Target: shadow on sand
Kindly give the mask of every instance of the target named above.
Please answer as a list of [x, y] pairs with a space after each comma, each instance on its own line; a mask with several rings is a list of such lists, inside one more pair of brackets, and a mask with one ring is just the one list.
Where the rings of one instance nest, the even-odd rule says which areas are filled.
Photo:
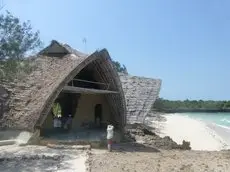
[[26, 172], [41, 171], [55, 171], [60, 165], [59, 166], [60, 162], [61, 161], [49, 159], [35, 159], [37, 160], [29, 159], [23, 159], [20, 158], [16, 159], [10, 159], [0, 162], [0, 171], [3, 172], [17, 172], [22, 171]]

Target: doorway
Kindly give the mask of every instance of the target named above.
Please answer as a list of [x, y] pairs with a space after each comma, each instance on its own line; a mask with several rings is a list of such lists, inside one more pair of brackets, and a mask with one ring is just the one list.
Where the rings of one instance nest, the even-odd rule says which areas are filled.
[[95, 125], [98, 127], [101, 127], [102, 123], [101, 125], [102, 119], [102, 104], [96, 104], [94, 110]]

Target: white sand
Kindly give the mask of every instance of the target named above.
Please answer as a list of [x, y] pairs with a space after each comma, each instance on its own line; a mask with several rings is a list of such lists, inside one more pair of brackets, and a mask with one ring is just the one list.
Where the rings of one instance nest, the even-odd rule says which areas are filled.
[[24, 132], [20, 132], [16, 139], [17, 144], [26, 144], [28, 142], [32, 135], [32, 133], [23, 131]]
[[169, 136], [176, 142], [181, 144], [183, 140], [188, 141], [190, 141], [192, 150], [207, 150], [211, 151], [220, 150], [224, 148], [225, 144], [222, 138], [216, 134], [214, 130], [208, 128], [206, 124], [200, 121], [184, 116], [177, 114], [168, 114], [170, 115], [165, 115], [165, 116], [167, 120], [166, 122], [162, 122], [155, 126], [156, 127], [162, 126], [161, 127], [161, 131], [160, 135], [163, 136]]
[[71, 160], [63, 161], [62, 164], [68, 164], [68, 169], [65, 169], [57, 170], [57, 172], [76, 172], [74, 171], [79, 172], [84, 172], [88, 171], [85, 169], [87, 169], [86, 164], [85, 165], [87, 159], [86, 154], [81, 154], [81, 155], [75, 158], [69, 159]]

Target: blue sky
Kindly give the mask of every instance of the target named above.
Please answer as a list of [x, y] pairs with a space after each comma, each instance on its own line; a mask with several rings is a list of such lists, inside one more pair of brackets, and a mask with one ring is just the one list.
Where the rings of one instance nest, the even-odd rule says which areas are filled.
[[[130, 74], [155, 78], [159, 78], [163, 80], [160, 96], [169, 99], [211, 99], [213, 100], [230, 99], [230, 9], [230, 1], [226, 0], [142, 0], [67, 0], [63, 1], [55, 0], [4, 0], [5, 9], [10, 11], [13, 15], [17, 16], [22, 20], [30, 20], [34, 28], [40, 30], [42, 39], [46, 45], [53, 39], [67, 43], [78, 50], [92, 52], [97, 49], [107, 48], [112, 58], [126, 65], [127, 69]], [[82, 41], [84, 37], [88, 40], [86, 48]]]

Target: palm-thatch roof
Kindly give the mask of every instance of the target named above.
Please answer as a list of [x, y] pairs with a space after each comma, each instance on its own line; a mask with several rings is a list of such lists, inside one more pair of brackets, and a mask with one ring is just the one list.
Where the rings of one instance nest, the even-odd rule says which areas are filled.
[[17, 129], [30, 131], [34, 131], [35, 128], [41, 126], [49, 111], [53, 103], [66, 84], [70, 81], [84, 68], [91, 64], [95, 67], [101, 80], [106, 83], [110, 83], [110, 89], [118, 91], [119, 94], [105, 96], [111, 107], [113, 115], [119, 124], [122, 126], [126, 123], [125, 113], [126, 113], [125, 99], [119, 77], [112, 64], [108, 51], [105, 49], [95, 52], [90, 55], [83, 54], [71, 48], [70, 46], [61, 44], [56, 41], [52, 41], [50, 45], [42, 51], [40, 52], [35, 60], [37, 68], [28, 76], [16, 84], [11, 94], [9, 103], [10, 111], [2, 116], [0, 120], [0, 127], [3, 128]]
[[128, 75], [120, 73], [120, 78], [125, 96], [126, 102], [126, 108], [127, 112], [126, 116], [127, 120], [127, 123], [143, 123], [146, 116], [150, 111], [155, 101], [159, 94], [161, 86], [161, 81], [160, 79], [156, 79], [141, 77]]

